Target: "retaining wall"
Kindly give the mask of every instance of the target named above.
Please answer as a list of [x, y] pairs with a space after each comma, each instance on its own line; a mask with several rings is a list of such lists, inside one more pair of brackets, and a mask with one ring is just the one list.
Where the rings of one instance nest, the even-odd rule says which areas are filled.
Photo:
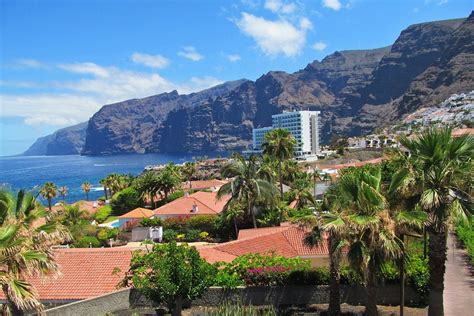
[[[188, 302], [187, 306], [216, 306], [226, 302], [240, 302], [244, 304], [281, 306], [288, 305], [304, 305], [328, 303], [329, 299], [329, 286], [298, 286], [276, 287], [244, 287], [228, 290], [218, 287], [212, 287], [205, 292], [201, 298]], [[67, 316], [80, 315], [86, 315], [90, 316], [103, 315], [107, 312], [117, 312], [121, 313], [135, 309], [149, 308], [153, 305], [135, 290], [131, 289], [124, 289], [94, 298], [68, 304], [46, 310], [46, 315], [55, 316], [63, 315]], [[353, 305], [361, 305], [365, 303], [365, 290], [359, 286], [341, 286], [341, 303], [347, 303]], [[399, 305], [399, 285], [386, 285], [379, 287], [377, 303], [383, 305]], [[410, 288], [405, 288], [405, 304], [409, 306], [419, 304], [421, 300], [418, 294]]]

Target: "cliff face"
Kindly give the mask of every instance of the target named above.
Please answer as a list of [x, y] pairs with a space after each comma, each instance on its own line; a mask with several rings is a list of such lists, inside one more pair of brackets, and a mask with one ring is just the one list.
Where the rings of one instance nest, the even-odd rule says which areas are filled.
[[43, 155], [69, 155], [80, 154], [85, 143], [87, 125], [87, 121], [73, 126], [61, 129], [50, 135], [40, 138], [29, 148], [22, 154], [26, 156]]
[[[271, 115], [287, 110], [322, 110], [322, 137], [325, 142], [334, 134], [356, 135], [368, 132], [384, 124], [392, 124], [404, 115], [421, 107], [441, 102], [451, 94], [471, 91], [474, 85], [474, 14], [466, 19], [431, 22], [413, 25], [404, 30], [392, 46], [369, 50], [356, 50], [336, 52], [319, 61], [314, 61], [301, 70], [292, 74], [280, 71], [272, 71], [253, 81], [246, 80], [232, 81], [191, 95], [180, 95], [175, 91], [141, 99], [136, 99], [105, 106], [90, 119], [82, 153], [88, 155], [99, 155], [121, 153], [220, 151], [239, 150], [250, 144], [252, 128], [271, 125]], [[47, 148], [54, 153], [53, 147], [61, 145], [57, 142]]]

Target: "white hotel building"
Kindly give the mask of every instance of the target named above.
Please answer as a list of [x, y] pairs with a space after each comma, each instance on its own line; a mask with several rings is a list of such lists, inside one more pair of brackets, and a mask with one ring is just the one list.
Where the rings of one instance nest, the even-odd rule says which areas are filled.
[[297, 141], [297, 145], [294, 154], [296, 159], [302, 159], [319, 154], [319, 111], [297, 111], [295, 112], [284, 112], [280, 114], [272, 115], [272, 127], [266, 127], [253, 129], [253, 152], [261, 152], [263, 143], [265, 142], [264, 136], [273, 129], [280, 128], [287, 129]]

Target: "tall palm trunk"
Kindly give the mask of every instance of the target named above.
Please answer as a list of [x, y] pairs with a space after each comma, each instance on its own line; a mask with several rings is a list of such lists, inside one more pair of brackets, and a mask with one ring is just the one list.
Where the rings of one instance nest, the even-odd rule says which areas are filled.
[[86, 193], [86, 199], [88, 202], [89, 199], [89, 195], [87, 191]]
[[282, 162], [280, 159], [278, 165], [279, 179], [280, 195], [281, 200], [283, 200], [283, 188], [282, 177], [283, 179], [282, 172]]
[[366, 292], [367, 296], [366, 300], [365, 313], [368, 316], [374, 316], [378, 315], [377, 307], [376, 302], [377, 304], [377, 279], [376, 266], [372, 258], [369, 262], [367, 272], [367, 277]]
[[53, 210], [52, 209], [52, 203], [51, 198], [47, 198], [49, 211]]
[[108, 200], [108, 196], [107, 189], [104, 185], [104, 191], [105, 199]]
[[238, 233], [239, 233], [237, 224], [237, 220], [235, 216], [233, 220], [234, 224], [234, 227], [236, 235], [236, 240], [238, 237]]
[[249, 198], [248, 205], [248, 211], [252, 218], [254, 228], [257, 228], [257, 224], [255, 214], [253, 209], [253, 205], [251, 201], [250, 200]]
[[337, 316], [341, 314], [340, 301], [340, 257], [338, 253], [334, 250], [336, 245], [337, 241], [334, 237], [330, 237], [329, 241], [330, 269], [330, 286], [329, 303], [328, 314], [331, 316]]
[[429, 304], [428, 315], [433, 316], [444, 316], [444, 310], [443, 295], [444, 287], [444, 276], [446, 268], [445, 263], [447, 256], [446, 249], [447, 235], [446, 230], [440, 233], [438, 232], [429, 231], [428, 255], [429, 265], [429, 287], [430, 291], [429, 298]]

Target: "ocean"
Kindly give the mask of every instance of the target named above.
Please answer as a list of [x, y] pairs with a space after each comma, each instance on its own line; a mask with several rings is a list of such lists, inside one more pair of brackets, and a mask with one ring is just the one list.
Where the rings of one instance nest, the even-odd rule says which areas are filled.
[[[129, 173], [134, 175], [138, 175], [143, 171], [145, 166], [151, 165], [164, 164], [171, 162], [180, 164], [186, 161], [192, 161], [198, 156], [191, 154], [176, 155], [160, 154], [131, 154], [127, 155], [120, 155], [97, 157], [82, 156], [78, 155], [62, 156], [34, 156], [0, 157], [0, 185], [5, 186], [12, 190], [24, 189], [31, 190], [40, 186], [49, 181], [54, 183], [58, 186], [68, 186], [69, 192], [65, 201], [72, 202], [86, 198], [81, 188], [82, 182], [89, 181], [92, 185], [92, 189], [89, 193], [89, 199], [94, 200], [104, 195], [103, 189], [98, 182], [110, 173]], [[207, 156], [211, 158], [219, 156], [208, 152]], [[60, 196], [53, 201], [56, 202], [60, 200]]]

